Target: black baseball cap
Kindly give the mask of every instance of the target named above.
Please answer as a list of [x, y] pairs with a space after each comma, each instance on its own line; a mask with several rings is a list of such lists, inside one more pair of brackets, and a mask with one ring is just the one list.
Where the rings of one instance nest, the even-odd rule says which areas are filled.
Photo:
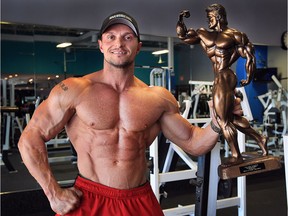
[[126, 25], [131, 28], [137, 37], [140, 42], [140, 38], [138, 26], [136, 21], [133, 17], [128, 14], [124, 12], [119, 11], [119, 12], [114, 13], [109, 16], [104, 20], [101, 28], [99, 34], [99, 39], [101, 39], [102, 35], [107, 29], [109, 27], [112, 25], [117, 24], [122, 24]]

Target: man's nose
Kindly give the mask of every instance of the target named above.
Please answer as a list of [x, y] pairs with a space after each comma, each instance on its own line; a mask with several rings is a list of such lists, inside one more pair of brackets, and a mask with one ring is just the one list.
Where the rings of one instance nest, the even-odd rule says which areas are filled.
[[115, 40], [115, 44], [117, 47], [121, 47], [123, 44], [124, 40], [120, 37]]

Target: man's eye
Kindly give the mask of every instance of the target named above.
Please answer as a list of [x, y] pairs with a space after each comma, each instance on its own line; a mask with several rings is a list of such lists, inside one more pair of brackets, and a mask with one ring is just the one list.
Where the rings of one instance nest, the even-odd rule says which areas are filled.
[[132, 40], [133, 36], [131, 35], [126, 35], [125, 38], [127, 40]]
[[114, 39], [114, 35], [109, 35], [108, 34], [107, 39], [111, 40]]

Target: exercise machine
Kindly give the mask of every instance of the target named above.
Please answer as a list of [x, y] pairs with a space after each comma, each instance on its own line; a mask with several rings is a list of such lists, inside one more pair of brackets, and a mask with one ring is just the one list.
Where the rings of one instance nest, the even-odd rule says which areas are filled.
[[156, 68], [146, 66], [146, 68], [153, 68], [150, 73], [150, 85], [153, 86], [161, 86], [168, 89], [171, 93], [171, 76], [173, 72], [173, 70], [172, 69], [164, 68]]
[[[270, 90], [266, 93], [258, 96], [259, 101], [260, 101], [264, 108], [262, 129], [261, 129], [265, 135], [269, 137], [268, 145], [269, 149], [269, 153], [278, 156], [283, 156], [283, 137], [287, 132], [287, 121], [288, 99], [288, 94], [287, 90], [283, 87], [277, 78], [273, 74], [272, 79], [278, 88], [277, 90]], [[247, 140], [247, 146], [252, 147], [257, 149], [259, 146], [255, 144], [255, 142], [251, 140]]]
[[[8, 157], [9, 151], [11, 150], [10, 139], [11, 124], [13, 124], [14, 113], [19, 110], [18, 109], [17, 107], [9, 107], [5, 106], [7, 107], [1, 107], [1, 120], [3, 123], [3, 125], [1, 121], [1, 131], [2, 136], [1, 148], [1, 164], [6, 166], [7, 170], [8, 168], [9, 173], [13, 173], [18, 172], [14, 167], [10, 161]], [[21, 127], [21, 125], [19, 122], [19, 127]]]
[[[200, 97], [203, 96], [206, 98], [206, 101], [204, 102], [207, 106], [206, 110], [208, 113], [205, 114], [208, 115], [209, 115], [209, 109], [207, 103], [206, 103], [212, 96], [212, 94], [213, 82], [205, 81], [194, 81], [190, 80], [189, 83], [189, 84], [191, 87], [191, 93], [190, 91], [191, 96], [192, 104], [193, 102], [192, 117], [194, 119], [199, 118], [199, 113], [198, 115], [197, 111], [199, 107]], [[206, 117], [205, 115], [204, 117]]]

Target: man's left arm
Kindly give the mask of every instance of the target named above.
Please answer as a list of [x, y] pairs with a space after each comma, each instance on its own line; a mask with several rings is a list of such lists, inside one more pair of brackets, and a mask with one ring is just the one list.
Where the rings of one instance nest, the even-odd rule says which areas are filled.
[[[180, 115], [177, 102], [173, 95], [168, 92], [162, 92], [162, 96], [165, 97], [165, 110], [161, 117], [159, 121], [162, 131], [165, 137], [177, 145], [185, 151], [192, 155], [197, 156], [204, 154], [210, 151], [215, 145], [218, 140], [219, 133], [214, 132], [216, 131], [211, 128], [211, 124], [205, 128], [202, 128], [191, 125], [187, 120]], [[214, 116], [212, 120], [217, 127], [218, 125], [216, 119], [215, 120]], [[209, 104], [210, 110], [212, 110], [212, 103]]]

